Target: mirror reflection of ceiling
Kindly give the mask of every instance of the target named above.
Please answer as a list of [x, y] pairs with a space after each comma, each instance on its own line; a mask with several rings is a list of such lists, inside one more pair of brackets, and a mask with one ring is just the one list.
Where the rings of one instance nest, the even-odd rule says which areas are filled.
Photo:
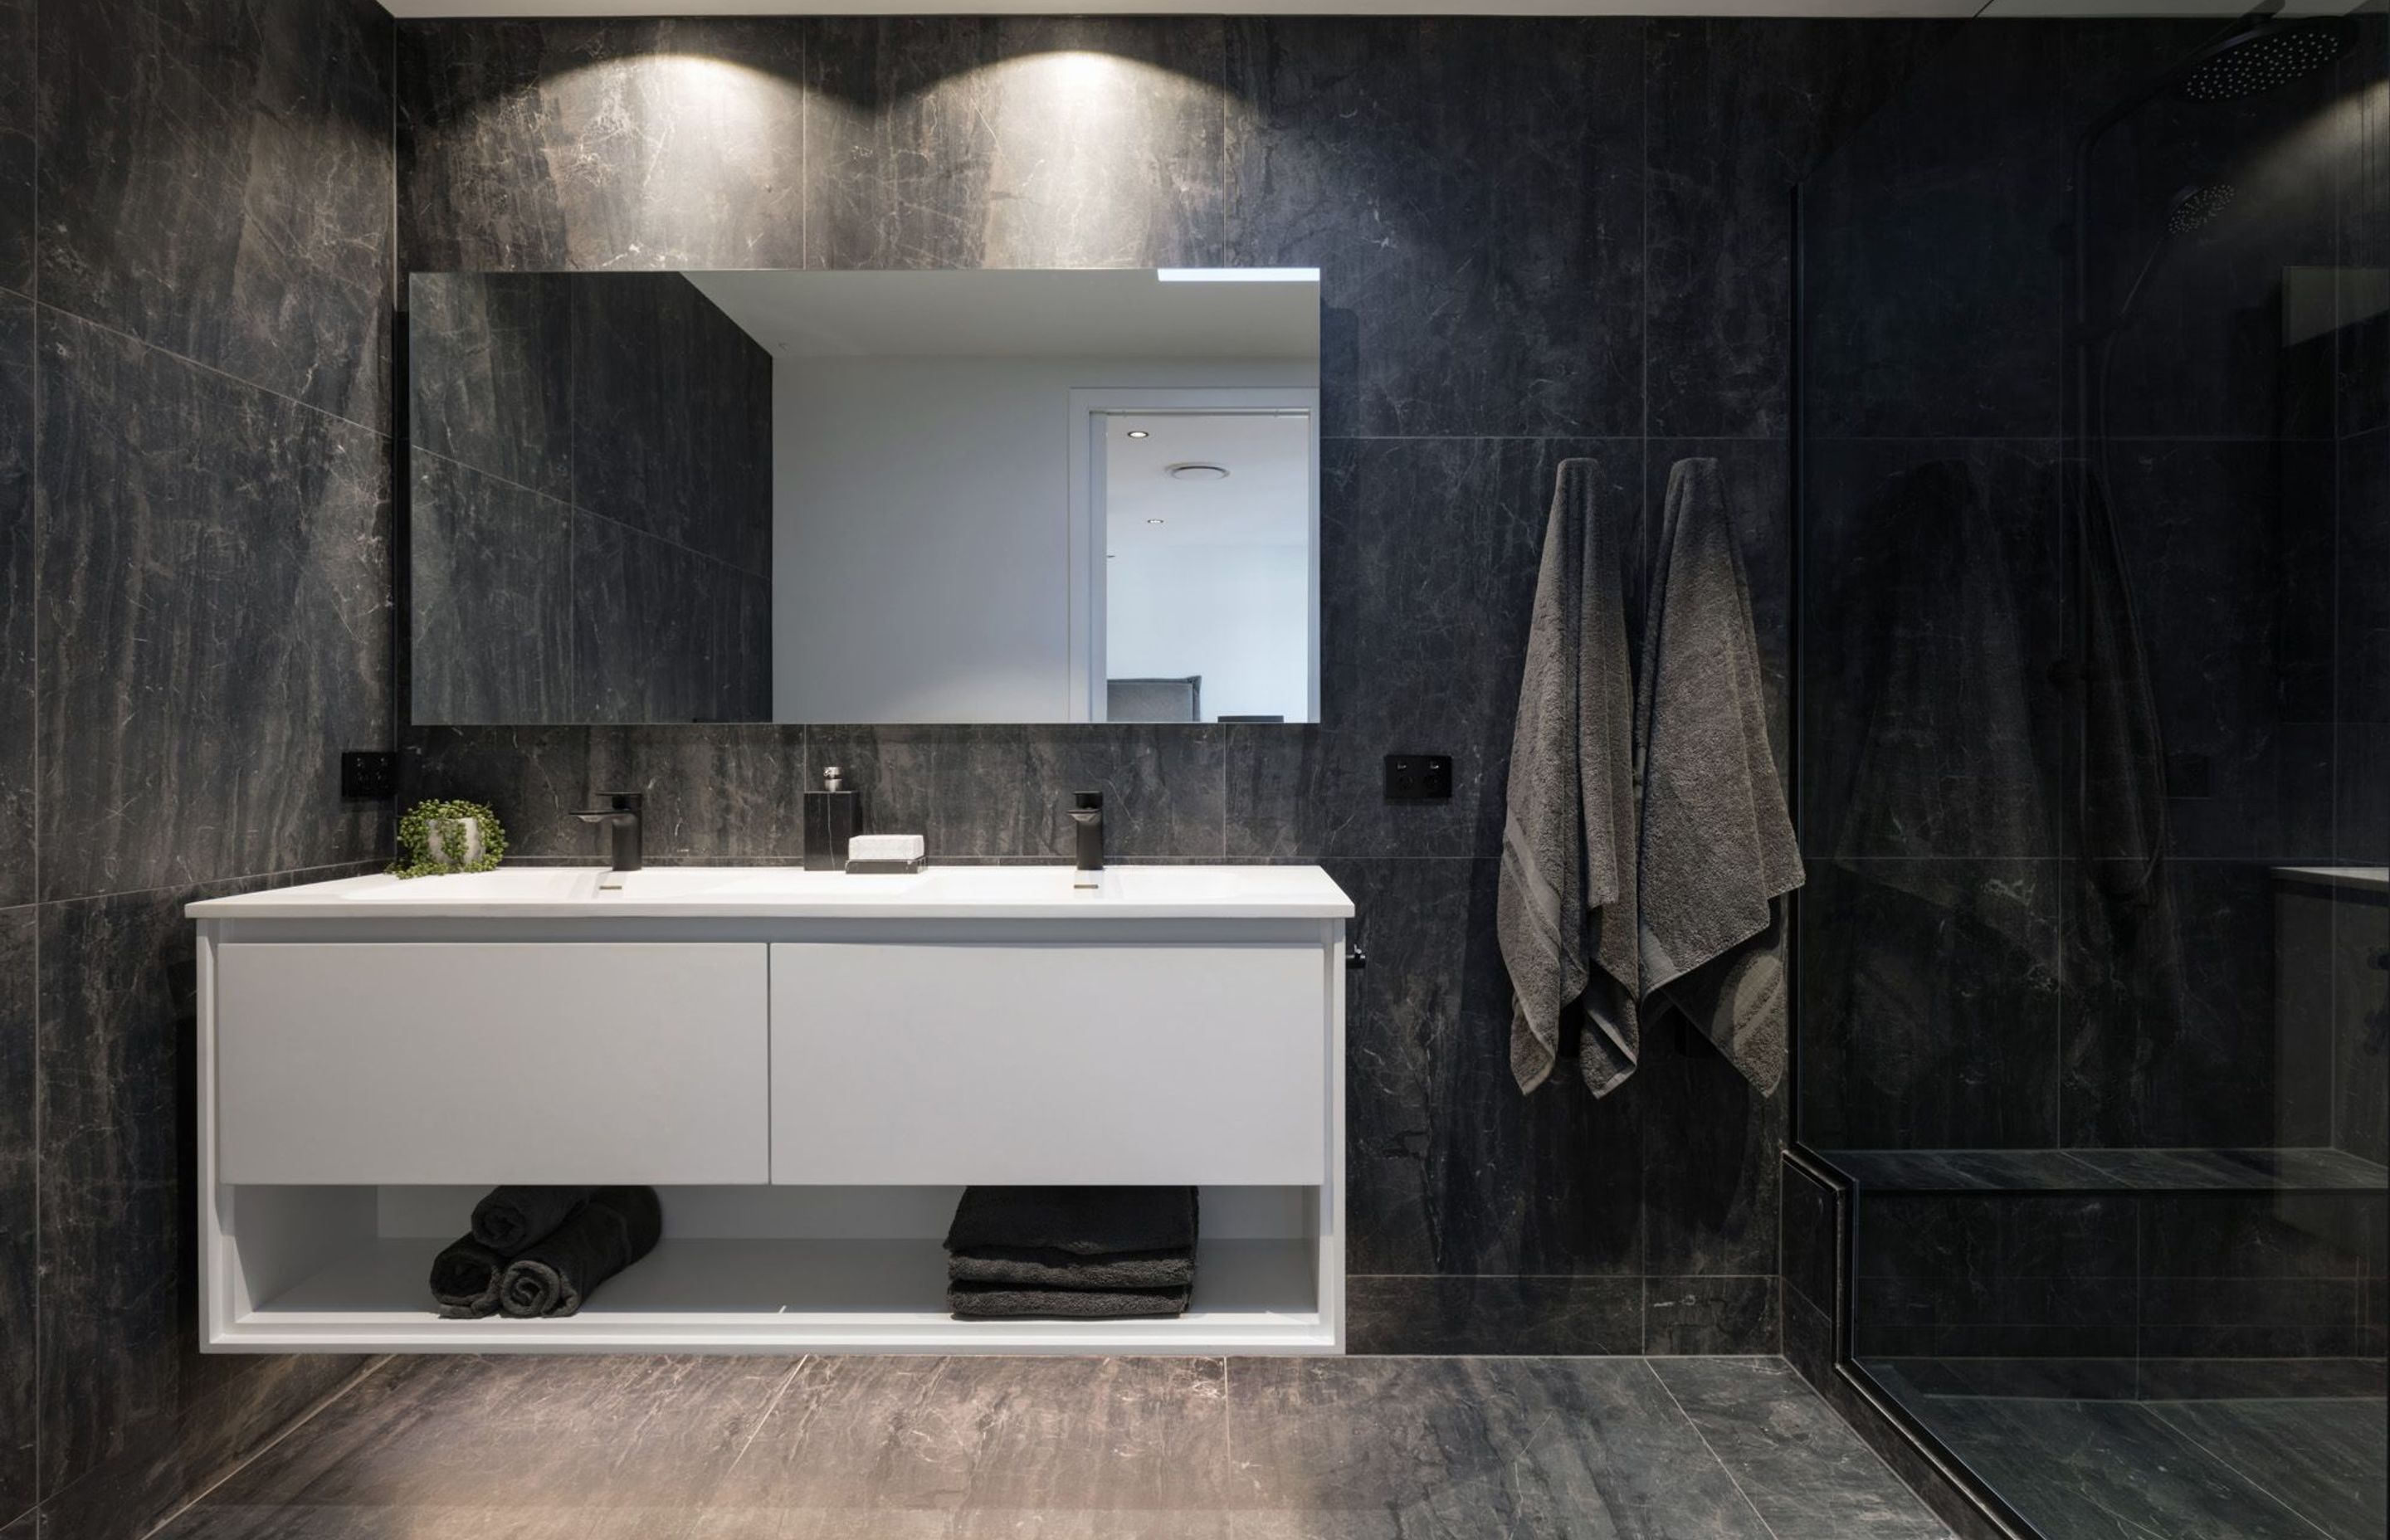
[[[1970, 17], [2152, 18], [2235, 17], [2251, 9], [2251, 0], [1496, 0], [1491, 4], [1459, 0], [1209, 0], [1198, 7], [1176, 0], [1079, 0], [1068, 8], [1072, 15], [1294, 15], [1516, 17], [1543, 16], [1699, 16], [1760, 18], [1844, 18], [1965, 19]], [[1050, 15], [1058, 8], [1048, 0], [382, 0], [394, 17], [424, 19], [824, 15]], [[2347, 14], [2371, 0], [2288, 0], [2282, 14]]]
[[1163, 282], [1152, 269], [1075, 270], [689, 272], [689, 280], [776, 358], [949, 357], [1149, 359], [1157, 357], [1315, 360], [1318, 351], [1318, 290], [1316, 282]]
[[[1303, 414], [1118, 414], [1108, 418], [1105, 464], [1107, 550], [1115, 555], [1145, 548], [1203, 545], [1308, 546], [1310, 535], [1310, 422]], [[1171, 467], [1189, 465], [1217, 466], [1229, 473], [1224, 479], [1184, 479], [1171, 475]]]

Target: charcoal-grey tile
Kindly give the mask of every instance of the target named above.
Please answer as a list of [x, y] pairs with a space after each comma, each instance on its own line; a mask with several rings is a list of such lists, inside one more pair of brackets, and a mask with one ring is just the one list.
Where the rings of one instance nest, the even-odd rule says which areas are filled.
[[1236, 265], [1320, 267], [1330, 323], [1322, 382], [1325, 429], [1332, 434], [1616, 436], [1642, 430], [1643, 45], [1638, 20], [1272, 18], [1230, 21], [1226, 56], [1229, 106], [1227, 260]]
[[573, 513], [568, 505], [418, 447], [410, 456], [409, 534], [412, 720], [422, 725], [501, 724], [533, 725], [580, 721], [573, 655], [575, 591]]
[[1789, 1280], [1780, 1290], [1781, 1344], [1784, 1357], [1805, 1382], [1822, 1394], [1832, 1380], [1836, 1349], [1833, 1318], [1827, 1307], [1812, 1302], [1790, 1286]]
[[572, 497], [572, 276], [546, 273], [420, 273], [411, 276], [407, 299], [408, 434], [413, 449], [446, 457], [553, 499]]
[[1215, 725], [1049, 725], [1027, 727], [1024, 733], [1031, 780], [1016, 847], [1022, 854], [1063, 858], [1073, 853], [1075, 828], [1069, 816], [1068, 793], [1085, 789], [1102, 792], [1106, 859], [1219, 859], [1226, 844], [1226, 729]]
[[599, 836], [572, 814], [590, 805], [591, 733], [586, 727], [418, 727], [404, 735], [399, 760], [400, 805], [430, 799], [463, 799], [490, 807], [508, 835], [509, 858], [598, 860]]
[[2135, 1362], [2137, 1393], [2139, 1399], [2157, 1401], [2300, 1400], [2346, 1398], [2381, 1400], [2390, 1387], [2390, 1365], [2379, 1358], [2229, 1359], [2143, 1357]]
[[1778, 1276], [1703, 1275], [1685, 1277], [1653, 1276], [1645, 1279], [1643, 1352], [1651, 1355], [1775, 1354], [1780, 1349]]
[[37, 0], [0, 0], [0, 287], [30, 296], [35, 284], [35, 34]]
[[2390, 1046], [2378, 1024], [2390, 1019], [2390, 973], [2375, 961], [2390, 950], [2390, 895], [2365, 895], [2343, 892], [2332, 907], [2334, 1141], [2349, 1157], [2369, 1161], [2377, 1169], [2390, 1161], [2390, 1067], [2384, 1062]]
[[1787, 1161], [1781, 1177], [1781, 1274], [1786, 1283], [1819, 1308], [1831, 1308], [1836, 1301], [1835, 1283], [1841, 1265], [1838, 1233], [1838, 1197], [1830, 1187]]
[[1857, 29], [1812, 19], [1672, 18], [1651, 23], [1647, 55], [1651, 168], [1647, 229], [1650, 421], [1655, 432], [1782, 438], [1790, 428], [1794, 187], [1948, 32], [1942, 24], [1895, 21]]
[[807, 727], [809, 772], [817, 779], [832, 765], [842, 769], [845, 785], [861, 795], [859, 826], [865, 832], [922, 834], [930, 862], [1002, 858], [1022, 855], [1021, 833], [1034, 817], [1042, 829], [1047, 802], [1060, 802], [1072, 789], [1043, 784], [1033, 776], [1029, 729], [1018, 726], [981, 725], [922, 726], [815, 725]]
[[2259, 1486], [2335, 1540], [2366, 1540], [2390, 1530], [2390, 1504], [2385, 1504], [2383, 1451], [2390, 1443], [2383, 1399], [2375, 1398], [2162, 1402], [2149, 1404], [2158, 1418], [2220, 1464]]
[[0, 910], [0, 1512], [12, 1516], [32, 1508], [36, 1495], [37, 1410], [37, 1234], [36, 914], [31, 905]]
[[1047, 1514], [1062, 1518], [1055, 1533], [1079, 1534], [1067, 1516], [1097, 1517], [1093, 1534], [1167, 1534], [1181, 1521], [1195, 1534], [1221, 1533], [1213, 1521], [1229, 1498], [1227, 1367], [1221, 1359], [1055, 1356], [1029, 1358], [830, 1355], [803, 1360], [714, 1490], [711, 1502], [721, 1508], [811, 1516], [825, 1524], [912, 1520], [885, 1529], [887, 1534], [1048, 1533]]
[[579, 509], [750, 573], [768, 575], [772, 497], [771, 355], [681, 273], [580, 274], [570, 280], [571, 499]]
[[806, 789], [805, 730], [798, 725], [600, 727], [591, 729], [588, 776], [592, 795], [622, 790], [642, 794], [645, 854], [649, 862], [714, 864], [798, 860], [803, 856], [802, 793]]
[[[1241, 860], [1382, 855], [1491, 855], [1498, 851], [1502, 799], [1520, 666], [1555, 473], [1563, 457], [1598, 459], [1605, 516], [1639, 518], [1643, 446], [1637, 441], [1333, 440], [1322, 446], [1322, 725], [1236, 733], [1229, 739], [1229, 856]], [[1382, 795], [1383, 756], [1391, 752], [1449, 752], [1456, 756], [1454, 795], [1447, 802], [1389, 802]]]
[[570, 598], [572, 624], [573, 688], [568, 719], [598, 724], [650, 724], [706, 722], [717, 703], [714, 606], [719, 564], [693, 550], [576, 508], [572, 515]]
[[1520, 1277], [1475, 1274], [1349, 1277], [1347, 1280], [1348, 1351], [1360, 1354], [1632, 1355], [1643, 1350], [1644, 1279], [1633, 1276]]
[[35, 652], [36, 494], [34, 478], [36, 434], [36, 327], [33, 302], [15, 294], [0, 294], [0, 907], [23, 904], [35, 898]]
[[399, 252], [407, 271], [792, 268], [803, 266], [803, 29], [777, 19], [681, 18], [498, 23], [409, 22], [398, 26]]
[[818, 24], [808, 61], [808, 266], [834, 268], [906, 268], [1212, 266], [1222, 263], [1222, 33], [1216, 19], [1112, 17], [842, 18]]
[[1946, 1540], [1949, 1532], [1834, 1412], [1778, 1358], [1655, 1359], [1651, 1367], [1753, 1503], [1777, 1540]]
[[1638, 1165], [1642, 1174], [1646, 1266], [1656, 1274], [1776, 1275], [1780, 1265], [1771, 1217], [1778, 1212], [1780, 1162], [1774, 1157], [1785, 1143], [1784, 1103], [1778, 1096], [1760, 1094], [1696, 1029], [1670, 1012], [1658, 1012], [1649, 1020], [1636, 1075], [1647, 1100]]
[[338, 794], [338, 752], [386, 742], [389, 713], [389, 498], [387, 443], [378, 436], [45, 308], [42, 337], [40, 726], [44, 898], [184, 884], [259, 870], [289, 870], [369, 857], [387, 848], [388, 818], [378, 805], [342, 803]]
[[369, 0], [290, 7], [247, 0], [200, 9], [152, 0], [42, 6], [38, 130], [39, 279], [43, 302], [116, 328], [263, 387], [378, 429], [389, 421], [388, 346], [392, 294], [392, 19]]
[[1328, 871], [1354, 900], [1369, 968], [1354, 976], [1347, 994], [1348, 1266], [1354, 1273], [1638, 1277], [1643, 1270], [1640, 1185], [1635, 1180], [1648, 1085], [1636, 1079], [1597, 1102], [1568, 1066], [1531, 1096], [1522, 1097], [1508, 1060], [1510, 993], [1493, 928], [1497, 862], [1391, 859], [1330, 862]]
[[1237, 1361], [1231, 1367], [1232, 1455], [1240, 1535], [1363, 1537], [1512, 1536], [1580, 1532], [1641, 1536], [1766, 1537], [1767, 1530], [1648, 1367], [1636, 1359], [1289, 1358]]

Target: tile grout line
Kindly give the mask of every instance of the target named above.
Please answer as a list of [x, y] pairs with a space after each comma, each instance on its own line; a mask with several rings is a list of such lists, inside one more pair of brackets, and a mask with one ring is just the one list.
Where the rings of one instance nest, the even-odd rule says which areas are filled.
[[392, 437], [389, 428], [373, 425], [307, 402], [77, 311], [36, 300], [39, 309], [109, 335], [224, 381], [284, 403], [326, 420], [368, 433], [388, 443]]
[[1718, 1453], [1706, 1433], [1693, 1418], [1648, 1355], [1639, 1360], [1690, 1430], [1693, 1431], [1716, 1466], [1727, 1478], [1767, 1535], [1775, 1537], [1779, 1534], [1737, 1475]]

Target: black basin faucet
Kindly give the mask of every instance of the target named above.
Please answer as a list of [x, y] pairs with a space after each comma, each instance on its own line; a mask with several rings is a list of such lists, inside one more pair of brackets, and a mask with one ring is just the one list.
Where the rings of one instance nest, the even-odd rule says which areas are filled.
[[1070, 815], [1075, 826], [1075, 868], [1078, 875], [1073, 887], [1093, 888], [1099, 885], [1095, 875], [1103, 869], [1103, 837], [1102, 795], [1100, 791], [1080, 791], [1073, 794], [1073, 807]]
[[641, 815], [643, 794], [636, 792], [598, 792], [602, 805], [575, 812], [582, 821], [606, 827], [610, 838], [610, 871], [599, 881], [600, 888], [620, 888], [622, 874], [641, 869], [644, 863]]

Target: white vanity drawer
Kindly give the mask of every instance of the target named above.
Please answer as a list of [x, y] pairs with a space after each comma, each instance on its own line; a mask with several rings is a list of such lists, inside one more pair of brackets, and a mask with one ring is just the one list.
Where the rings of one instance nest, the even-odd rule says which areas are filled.
[[215, 948], [215, 1043], [219, 1181], [237, 1184], [763, 1183], [769, 1176], [767, 955], [764, 943], [225, 943]]
[[1327, 1172], [1327, 952], [1316, 941], [1301, 944], [793, 943], [772, 945], [773, 1180], [778, 1183], [1318, 1185]]

